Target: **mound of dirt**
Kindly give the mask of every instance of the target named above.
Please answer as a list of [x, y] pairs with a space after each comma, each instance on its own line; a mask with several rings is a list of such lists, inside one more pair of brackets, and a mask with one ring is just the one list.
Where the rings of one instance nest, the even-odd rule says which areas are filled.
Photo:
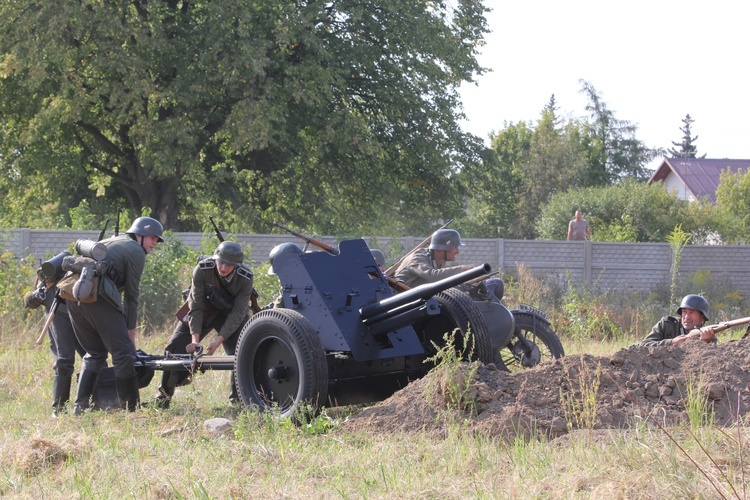
[[[660, 423], [670, 425], [689, 421], [687, 407], [704, 404], [707, 413], [713, 411], [715, 424], [728, 425], [747, 412], [750, 404], [750, 338], [718, 344], [708, 344], [696, 341], [673, 347], [631, 347], [620, 350], [609, 357], [578, 355], [546, 362], [532, 369], [511, 373], [500, 371], [493, 365], [464, 365], [454, 370], [438, 368], [422, 379], [413, 382], [386, 400], [367, 408], [350, 418], [341, 426], [352, 431], [445, 433], [447, 423], [457, 418], [472, 430], [487, 436], [507, 437], [535, 432], [553, 437], [565, 434], [577, 428], [627, 428], [638, 419], [646, 419], [648, 414]], [[457, 391], [463, 395], [464, 409], [449, 411]]]

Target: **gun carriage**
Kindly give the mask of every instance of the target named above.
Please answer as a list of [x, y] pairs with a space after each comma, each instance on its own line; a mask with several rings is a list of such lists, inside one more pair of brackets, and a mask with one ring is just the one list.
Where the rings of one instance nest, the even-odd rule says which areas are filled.
[[492, 271], [488, 263], [444, 280], [395, 294], [385, 276], [380, 270], [364, 240], [341, 241], [337, 254], [318, 252], [280, 255], [274, 262], [274, 270], [279, 278], [285, 307], [265, 310], [254, 314], [240, 333], [235, 356], [140, 355], [137, 364], [157, 370], [223, 370], [234, 369], [238, 392], [244, 404], [264, 408], [277, 407], [283, 416], [291, 416], [303, 406], [318, 407], [374, 402], [387, 398], [410, 381], [424, 376], [434, 366], [428, 361], [445, 343], [447, 333], [455, 332], [454, 347], [463, 352], [465, 357], [488, 363], [493, 362], [492, 341], [483, 317], [469, 296], [453, 287]]

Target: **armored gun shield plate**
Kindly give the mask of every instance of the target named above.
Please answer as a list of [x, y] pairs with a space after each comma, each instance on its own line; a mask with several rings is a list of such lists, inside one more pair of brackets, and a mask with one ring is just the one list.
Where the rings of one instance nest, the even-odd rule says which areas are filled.
[[263, 410], [277, 409], [283, 417], [295, 417], [299, 411], [309, 409], [315, 412], [325, 401], [327, 396], [328, 376], [325, 353], [316, 333], [308, 321], [298, 312], [286, 309], [264, 310], [254, 315], [240, 333], [235, 358], [235, 379], [239, 395], [243, 403], [248, 406], [256, 406]]
[[380, 334], [374, 334], [361, 320], [360, 309], [376, 301], [392, 296], [393, 292], [374, 259], [365, 241], [360, 239], [342, 241], [339, 245], [339, 255], [326, 252], [314, 252], [302, 254], [290, 253], [279, 255], [273, 265], [281, 283], [285, 307], [297, 311], [307, 319], [318, 334], [325, 351], [349, 352], [359, 361], [365, 361], [423, 354], [423, 349], [412, 326], [401, 326]]

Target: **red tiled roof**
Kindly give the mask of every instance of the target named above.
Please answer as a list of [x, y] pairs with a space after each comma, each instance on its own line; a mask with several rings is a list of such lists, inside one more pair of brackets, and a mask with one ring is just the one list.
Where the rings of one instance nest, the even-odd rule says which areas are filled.
[[663, 181], [670, 173], [674, 173], [692, 194], [698, 199], [708, 197], [712, 203], [716, 203], [716, 192], [720, 179], [720, 174], [728, 169], [734, 174], [741, 169], [747, 171], [750, 167], [750, 160], [728, 159], [671, 158], [666, 158], [650, 178], [648, 184], [659, 181]]

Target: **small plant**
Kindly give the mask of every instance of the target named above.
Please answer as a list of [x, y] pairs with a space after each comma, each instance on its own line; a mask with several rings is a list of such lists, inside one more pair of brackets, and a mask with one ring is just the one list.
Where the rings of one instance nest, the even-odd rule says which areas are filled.
[[693, 374], [688, 374], [685, 381], [685, 394], [683, 394], [683, 402], [691, 427], [694, 431], [701, 427], [712, 426], [714, 422], [714, 411], [709, 402], [706, 385], [702, 373], [696, 378]]
[[601, 381], [602, 367], [598, 361], [594, 369], [587, 363], [582, 355], [579, 359], [580, 365], [577, 369], [577, 374], [573, 373], [572, 367], [568, 363], [566, 358], [561, 359], [565, 372], [565, 384], [570, 389], [566, 392], [563, 386], [560, 390], [560, 401], [569, 429], [593, 429], [597, 418], [597, 399]]
[[682, 252], [684, 248], [690, 240], [690, 234], [682, 230], [681, 225], [677, 225], [670, 234], [666, 238], [673, 252], [673, 263], [671, 273], [670, 296], [670, 304], [675, 303], [675, 295], [679, 274], [679, 266]]
[[463, 346], [457, 345], [457, 332], [460, 330], [456, 329], [443, 335], [443, 346], [438, 346], [433, 341], [432, 345], [436, 350], [435, 355], [426, 359], [424, 363], [431, 363], [435, 365], [433, 372], [436, 376], [430, 378], [425, 389], [425, 396], [434, 403], [440, 404], [449, 410], [473, 413], [476, 404], [474, 391], [472, 389], [472, 382], [479, 367], [479, 363], [466, 363], [473, 355], [473, 341], [470, 328], [463, 338]]

